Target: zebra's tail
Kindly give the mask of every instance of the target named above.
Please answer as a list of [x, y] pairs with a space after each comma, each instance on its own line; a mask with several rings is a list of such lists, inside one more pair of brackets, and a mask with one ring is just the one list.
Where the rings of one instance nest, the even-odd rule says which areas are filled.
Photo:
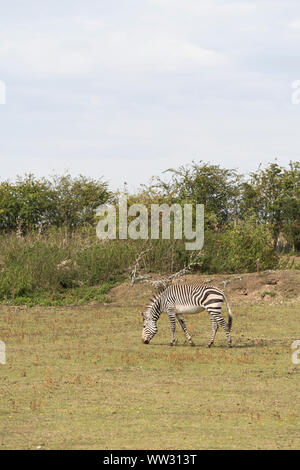
[[225, 295], [224, 296], [224, 297], [226, 304], [228, 312], [228, 321], [227, 323], [229, 331], [231, 330], [233, 320], [232, 315], [232, 313], [227, 299]]

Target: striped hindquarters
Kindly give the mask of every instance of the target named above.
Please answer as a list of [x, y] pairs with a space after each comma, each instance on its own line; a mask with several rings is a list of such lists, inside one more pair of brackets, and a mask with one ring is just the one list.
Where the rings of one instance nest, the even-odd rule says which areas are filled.
[[202, 285], [194, 285], [176, 284], [166, 289], [163, 294], [165, 300], [167, 304], [175, 304], [196, 306], [200, 306], [206, 309], [213, 310], [215, 309], [220, 310], [225, 299], [224, 293], [219, 289], [213, 286], [204, 284]]

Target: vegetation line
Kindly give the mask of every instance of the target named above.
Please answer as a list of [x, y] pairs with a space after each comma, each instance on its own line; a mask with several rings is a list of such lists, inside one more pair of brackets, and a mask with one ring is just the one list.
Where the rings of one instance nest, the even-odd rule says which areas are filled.
[[[95, 301], [102, 302], [108, 300], [107, 293], [112, 286], [130, 275], [133, 283], [138, 272], [143, 276], [152, 273], [170, 274], [180, 271], [188, 265], [191, 252], [186, 251], [184, 240], [126, 240], [101, 241], [96, 236], [96, 208], [103, 203], [118, 204], [119, 193], [111, 191], [107, 182], [82, 176], [76, 178], [66, 175], [49, 178], [37, 178], [32, 175], [26, 175], [13, 182], [7, 181], [0, 182], [0, 302], [10, 304], [71, 305]], [[148, 185], [144, 185], [134, 194], [128, 194], [128, 204], [139, 203], [149, 208], [151, 204], [205, 204], [205, 240], [203, 252], [195, 254], [198, 262], [193, 269], [206, 274], [252, 272], [270, 269], [299, 268], [295, 256], [300, 250], [300, 162], [291, 162], [287, 169], [273, 162], [264, 169], [260, 167], [247, 178], [236, 171], [200, 161], [175, 169], [168, 169], [163, 178], [154, 176]]]

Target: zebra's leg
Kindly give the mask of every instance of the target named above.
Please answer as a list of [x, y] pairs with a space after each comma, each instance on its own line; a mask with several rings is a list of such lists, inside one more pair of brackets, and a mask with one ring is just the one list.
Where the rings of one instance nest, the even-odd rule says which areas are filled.
[[187, 339], [191, 346], [195, 346], [194, 342], [193, 342], [191, 337], [188, 332], [183, 318], [181, 315], [177, 314], [176, 315], [177, 319], [179, 322], [182, 328]]
[[210, 348], [214, 342], [215, 337], [218, 329], [218, 324], [216, 320], [210, 315], [211, 322], [212, 326], [212, 335], [210, 340], [208, 344], [207, 345], [208, 348]]
[[230, 330], [228, 324], [224, 321], [226, 320], [223, 320], [224, 324], [222, 324], [222, 326], [226, 334], [227, 340], [227, 344], [228, 348], [231, 348], [232, 346], [231, 338], [230, 334]]
[[170, 343], [170, 346], [173, 346], [175, 343], [175, 332], [176, 328], [175, 321], [175, 313], [173, 311], [169, 311], [167, 312], [170, 320], [172, 333], [172, 339]]
[[221, 309], [216, 310], [218, 311], [212, 311], [214, 312], [209, 311], [212, 323], [213, 321], [217, 322], [217, 326], [220, 325], [224, 330], [226, 334], [227, 340], [227, 344], [229, 348], [232, 346], [230, 332], [228, 324], [227, 324], [222, 316]]

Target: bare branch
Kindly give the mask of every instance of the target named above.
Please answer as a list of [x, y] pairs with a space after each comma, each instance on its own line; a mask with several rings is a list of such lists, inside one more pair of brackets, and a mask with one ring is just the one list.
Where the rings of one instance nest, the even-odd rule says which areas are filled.
[[[188, 272], [192, 270], [193, 267], [197, 266], [202, 263], [197, 260], [199, 253], [195, 256], [194, 252], [190, 257], [188, 264], [182, 269], [177, 272], [170, 275], [166, 277], [162, 277], [157, 279], [151, 279], [151, 277], [146, 278], [142, 279], [138, 278], [143, 282], [147, 282], [151, 284], [159, 293], [164, 290], [170, 285], [176, 281], [184, 282], [184, 275], [188, 274]], [[131, 282], [131, 286], [138, 279], [136, 276], [136, 271], [133, 270], [131, 274], [132, 281]], [[138, 263], [136, 263], [137, 268], [138, 270]]]
[[223, 290], [225, 291], [227, 285], [231, 282], [235, 280], [242, 280], [242, 277], [241, 276], [237, 276], [231, 279], [227, 279], [223, 281], [221, 281], [223, 285]]
[[[137, 257], [135, 261], [135, 265], [131, 268], [133, 268], [130, 274], [131, 282], [131, 286], [133, 286], [133, 285], [137, 279], [137, 278], [138, 268], [139, 270], [141, 260], [142, 260], [146, 253], [150, 251], [151, 249], [151, 247], [148, 248], [140, 252]], [[141, 278], [141, 276], [138, 277], [139, 278]], [[145, 279], [145, 276], [144, 277]]]

